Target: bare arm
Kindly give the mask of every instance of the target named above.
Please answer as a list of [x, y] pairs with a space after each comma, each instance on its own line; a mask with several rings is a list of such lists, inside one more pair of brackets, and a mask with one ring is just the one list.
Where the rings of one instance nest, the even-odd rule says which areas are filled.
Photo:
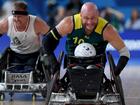
[[104, 39], [108, 41], [111, 45], [119, 51], [120, 57], [116, 66], [116, 67], [114, 71], [115, 75], [118, 76], [124, 68], [126, 65], [130, 57], [130, 55], [129, 51], [125, 45], [123, 41], [113, 26], [109, 25], [108, 25], [104, 32]]
[[104, 31], [103, 36], [105, 41], [106, 39], [112, 46], [118, 50], [118, 51], [124, 47], [125, 47], [125, 45], [123, 41], [116, 30], [112, 25], [108, 25]]
[[41, 19], [37, 17], [35, 21], [35, 31], [37, 35], [42, 35], [46, 34], [49, 30], [50, 28], [46, 22]]
[[8, 19], [6, 17], [4, 20], [3, 18], [0, 22], [0, 34], [2, 34], [7, 33], [8, 29]]
[[73, 23], [72, 16], [70, 16], [65, 18], [56, 26], [56, 28], [57, 30], [62, 37], [72, 32], [73, 28]]
[[59, 71], [59, 65], [55, 56], [54, 51], [58, 45], [59, 43], [60, 38], [72, 32], [73, 26], [72, 17], [67, 17], [65, 18], [54, 28], [45, 36], [43, 37], [42, 42], [44, 54], [45, 62], [44, 61], [45, 66], [49, 66], [51, 68], [50, 70], [52, 75], [54, 75], [54, 74], [58, 69]]

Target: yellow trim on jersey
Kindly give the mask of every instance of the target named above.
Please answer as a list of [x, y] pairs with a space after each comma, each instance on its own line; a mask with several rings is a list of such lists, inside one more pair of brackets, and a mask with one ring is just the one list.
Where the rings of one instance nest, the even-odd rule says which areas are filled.
[[82, 26], [81, 18], [80, 14], [76, 14], [75, 16], [74, 14], [74, 22], [75, 26], [74, 29], [80, 29]]
[[58, 39], [52, 30], [50, 31], [55, 39], [58, 40]]
[[100, 33], [98, 34], [102, 34], [102, 30], [103, 30], [105, 26], [108, 22], [104, 19], [100, 17], [98, 19], [98, 24], [95, 30], [95, 32]]

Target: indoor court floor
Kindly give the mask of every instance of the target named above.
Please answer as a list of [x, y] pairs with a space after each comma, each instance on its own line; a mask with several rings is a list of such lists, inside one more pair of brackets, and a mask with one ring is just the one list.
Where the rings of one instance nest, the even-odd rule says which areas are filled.
[[[124, 70], [121, 74], [120, 76], [121, 76], [124, 92], [125, 97], [126, 105], [140, 105], [140, 74], [139, 70], [140, 66], [138, 65], [131, 65], [129, 64]], [[0, 102], [0, 105], [45, 105], [44, 103], [44, 99], [40, 96], [37, 97], [36, 101], [32, 101], [32, 95], [30, 94], [15, 94], [14, 96], [14, 100], [12, 101], [11, 102], [8, 94], [6, 94], [5, 100]], [[108, 69], [108, 65], [105, 70], [105, 74]]]

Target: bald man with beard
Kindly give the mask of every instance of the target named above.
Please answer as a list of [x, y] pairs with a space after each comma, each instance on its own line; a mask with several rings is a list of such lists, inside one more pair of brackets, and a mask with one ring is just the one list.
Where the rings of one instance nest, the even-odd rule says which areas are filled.
[[[128, 49], [123, 41], [119, 35], [117, 31], [112, 25], [108, 23], [108, 21], [99, 16], [99, 12], [97, 7], [94, 3], [90, 2], [85, 2], [87, 3], [84, 3], [81, 9], [80, 13], [76, 14], [72, 16], [65, 17], [62, 21], [45, 36], [42, 42], [43, 44], [44, 50], [45, 52], [51, 60], [50, 60], [48, 65], [52, 65], [53, 70], [57, 70], [57, 66], [54, 66], [58, 64], [55, 57], [53, 53], [58, 44], [61, 37], [67, 36], [66, 45], [66, 49], [68, 57], [69, 55], [73, 56], [74, 55], [74, 51], [77, 45], [81, 43], [89, 43], [93, 45], [95, 47], [96, 51], [97, 54], [95, 55], [105, 54], [107, 44], [109, 43], [119, 52], [120, 56], [115, 71], [115, 75], [118, 76], [126, 65], [130, 57], [130, 54]], [[54, 72], [56, 71], [52, 71], [52, 74], [56, 73]]]
[[[55, 70], [59, 70], [59, 64], [56, 59], [54, 55], [54, 51], [56, 48], [58, 44], [61, 37], [67, 36], [66, 43], [66, 47], [67, 55], [70, 56], [74, 56], [74, 51], [77, 45], [81, 44], [82, 43], [89, 43], [93, 45], [95, 47], [96, 51], [96, 55], [100, 55], [101, 54], [105, 55], [106, 51], [107, 44], [110, 43], [119, 53], [120, 57], [117, 64], [116, 68], [114, 72], [116, 76], [119, 76], [121, 72], [124, 68], [126, 65], [130, 57], [130, 54], [128, 49], [123, 41], [119, 35], [117, 31], [112, 25], [108, 23], [108, 21], [99, 16], [99, 12], [97, 7], [94, 3], [90, 2], [86, 2], [82, 7], [80, 13], [76, 14], [75, 15], [66, 17], [55, 27], [43, 38], [42, 42], [45, 54], [46, 54], [46, 66], [48, 66], [52, 68], [51, 70], [52, 75], [57, 71]], [[106, 60], [105, 58], [104, 65], [105, 67]], [[69, 75], [65, 75], [63, 79], [68, 76]], [[99, 63], [101, 63], [101, 59], [100, 62], [96, 62]]]

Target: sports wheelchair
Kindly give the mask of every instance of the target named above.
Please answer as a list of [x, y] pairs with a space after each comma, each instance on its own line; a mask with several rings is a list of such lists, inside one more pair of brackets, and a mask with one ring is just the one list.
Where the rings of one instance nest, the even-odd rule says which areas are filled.
[[1, 74], [0, 79], [1, 77], [0, 86], [0, 100], [3, 101], [5, 97], [5, 93], [9, 93], [9, 94], [11, 97], [10, 101], [11, 100], [12, 102], [14, 93], [32, 93], [32, 100], [35, 100], [37, 95], [36, 93], [41, 93], [42, 97], [44, 97], [44, 95], [42, 93], [43, 88], [47, 87], [46, 86], [44, 73], [43, 68], [40, 68], [43, 66], [41, 62], [41, 55], [42, 54], [38, 55], [38, 60], [37, 58], [36, 64], [34, 68], [31, 66], [26, 64], [26, 61], [25, 64], [21, 63], [17, 64], [18, 63], [14, 63], [10, 64], [13, 66], [9, 66], [9, 59], [10, 51], [11, 50], [7, 49], [4, 54], [1, 60], [1, 66], [0, 64]]
[[[114, 74], [115, 64], [112, 55], [108, 52], [107, 54], [110, 67], [110, 78], [107, 77], [104, 72], [104, 68], [105, 64], [103, 58], [105, 58], [105, 55], [100, 55], [93, 57], [80, 57], [80, 58], [72, 56], [68, 56], [67, 59], [67, 75], [65, 78], [66, 80], [70, 80], [64, 85], [66, 86], [64, 90], [63, 88], [63, 84], [61, 87], [58, 91], [53, 91], [54, 85], [56, 85], [57, 80], [59, 76], [59, 71], [56, 72], [52, 78], [48, 83], [47, 95], [45, 105], [76, 105], [74, 104], [81, 105], [125, 105], [125, 101], [124, 98], [122, 85], [121, 80], [119, 76], [115, 76]], [[96, 63], [100, 60], [101, 61], [100, 64]]]

